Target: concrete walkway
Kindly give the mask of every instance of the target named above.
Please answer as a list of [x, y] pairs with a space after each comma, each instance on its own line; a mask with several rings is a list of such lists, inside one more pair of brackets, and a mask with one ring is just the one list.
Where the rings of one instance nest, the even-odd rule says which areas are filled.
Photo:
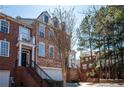
[[96, 83], [84, 82], [80, 82], [79, 84], [81, 85], [77, 87], [124, 87], [124, 83]]
[[124, 83], [96, 83], [84, 82], [81, 82], [77, 83], [67, 83], [67, 86], [65, 87], [124, 87]]

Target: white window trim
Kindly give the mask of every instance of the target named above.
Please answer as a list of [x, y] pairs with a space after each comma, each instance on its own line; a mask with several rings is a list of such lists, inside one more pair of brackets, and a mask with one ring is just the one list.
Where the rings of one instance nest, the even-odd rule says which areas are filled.
[[8, 44], [8, 56], [5, 56], [1, 55], [1, 48], [0, 51], [0, 56], [5, 57], [9, 57], [10, 49], [10, 42], [4, 40], [0, 40], [0, 49], [1, 47], [1, 42], [7, 42]]
[[[45, 50], [45, 44], [46, 43], [40, 42], [39, 41], [38, 49], [39, 47], [39, 45], [43, 45], [44, 47]], [[46, 52], [44, 49], [45, 53], [44, 56], [41, 56], [39, 53], [39, 49], [38, 50], [38, 56], [43, 57], [45, 57], [46, 53]]]
[[54, 46], [53, 45], [49, 45], [49, 57], [51, 60], [50, 55], [50, 49], [52, 46], [53, 50], [53, 60], [55, 58], [54, 53]]
[[45, 37], [45, 30], [46, 32], [45, 27], [43, 24], [39, 23], [38, 32], [38, 34], [39, 36], [40, 26], [44, 28], [44, 36], [42, 37]]
[[5, 19], [0, 19], [0, 30], [1, 28], [1, 21], [5, 21], [8, 22], [8, 33], [7, 31], [8, 35], [10, 31], [10, 22]]

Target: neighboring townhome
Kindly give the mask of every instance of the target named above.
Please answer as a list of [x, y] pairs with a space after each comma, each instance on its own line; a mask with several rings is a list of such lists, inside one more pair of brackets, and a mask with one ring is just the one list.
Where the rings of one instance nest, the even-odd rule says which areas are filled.
[[58, 49], [57, 48], [54, 44], [51, 37], [54, 36], [54, 32], [50, 31], [50, 25], [49, 27], [51, 20], [56, 28], [58, 24], [59, 26], [59, 23], [57, 19], [58, 18], [51, 18], [47, 11], [45, 11], [43, 12], [38, 16], [36, 26], [36, 38], [37, 36], [36, 40], [37, 50], [36, 50], [37, 52], [36, 57], [36, 61], [39, 66], [51, 77], [55, 80], [60, 81], [62, 81], [62, 74], [61, 65], [61, 61], [60, 61], [61, 59], [59, 55]]
[[13, 73], [13, 72], [15, 65], [20, 66], [25, 66], [30, 63], [31, 60], [34, 60], [34, 54], [35, 42], [35, 38], [33, 34], [30, 26], [19, 21], [13, 18], [2, 13], [0, 13], [0, 86], [9, 86], [9, 79]]
[[[57, 81], [62, 81], [62, 77], [61, 60], [61, 55], [58, 51], [57, 47], [55, 45], [52, 40], [53, 35], [54, 37], [54, 32], [52, 31], [50, 31], [50, 23], [52, 23], [55, 28], [57, 28], [59, 24], [59, 22], [57, 18], [56, 17], [52, 18], [51, 17], [47, 11], [42, 12], [36, 19], [21, 18], [20, 16], [18, 19], [19, 20], [22, 22], [26, 23], [30, 25], [32, 21], [32, 26], [34, 31], [36, 34], [36, 53], [35, 57], [36, 59], [35, 61], [37, 64], [39, 66], [53, 79]], [[47, 78], [43, 76], [42, 78]], [[40, 75], [40, 70], [39, 73]]]

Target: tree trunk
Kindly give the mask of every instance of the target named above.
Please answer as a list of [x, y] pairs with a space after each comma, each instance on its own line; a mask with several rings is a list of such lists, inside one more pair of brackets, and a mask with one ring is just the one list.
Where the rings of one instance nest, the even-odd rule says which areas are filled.
[[[99, 45], [99, 56], [100, 68], [99, 75], [99, 79], [103, 78], [102, 77], [102, 70], [101, 57], [101, 50]], [[100, 34], [99, 37], [99, 44], [101, 44], [100, 41], [101, 41], [100, 38]]]
[[65, 59], [65, 52], [62, 51], [62, 64], [61, 62], [62, 66], [61, 64], [62, 68], [62, 72], [63, 82], [63, 86], [66, 87], [66, 72]]

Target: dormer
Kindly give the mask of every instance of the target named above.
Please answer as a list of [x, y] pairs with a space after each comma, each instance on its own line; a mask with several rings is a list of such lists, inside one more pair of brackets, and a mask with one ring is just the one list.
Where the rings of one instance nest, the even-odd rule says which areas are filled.
[[53, 19], [53, 23], [54, 27], [56, 27], [57, 28], [59, 24], [59, 22], [57, 18], [58, 17], [54, 17]]
[[50, 19], [50, 16], [48, 12], [46, 11], [43, 12], [39, 15], [37, 19], [42, 22], [46, 24], [48, 24]]
[[63, 22], [61, 24], [62, 28], [63, 29], [61, 30], [66, 32], [66, 26], [65, 22]]

